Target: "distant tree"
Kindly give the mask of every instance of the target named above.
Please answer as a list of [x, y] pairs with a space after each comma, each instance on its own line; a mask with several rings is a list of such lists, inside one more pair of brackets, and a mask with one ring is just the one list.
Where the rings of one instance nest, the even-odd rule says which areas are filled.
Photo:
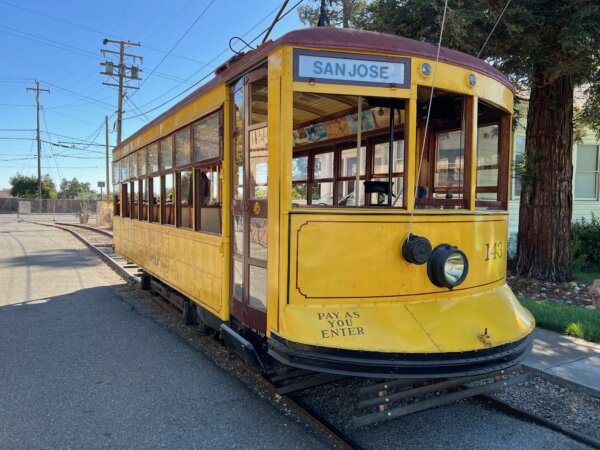
[[58, 194], [58, 198], [65, 199], [82, 199], [85, 197], [90, 197], [90, 193], [95, 199], [95, 192], [91, 188], [90, 182], [80, 182], [75, 176], [72, 180], [68, 180], [63, 178], [61, 182], [60, 187]]
[[[590, 94], [581, 113], [581, 121], [600, 130], [600, 3], [596, 0], [520, 0], [509, 5], [480, 56], [492, 63], [530, 93], [520, 206], [517, 271], [521, 275], [545, 280], [560, 281], [571, 279], [572, 154], [574, 110], [574, 87], [585, 86]], [[437, 44], [439, 36], [444, 3], [427, 0], [373, 0], [356, 23], [363, 28], [400, 35]], [[477, 56], [503, 10], [507, 4], [506, 0], [449, 0], [442, 45]]]
[[324, 1], [327, 7], [327, 15], [330, 21], [329, 25], [346, 28], [353, 27], [355, 19], [363, 13], [366, 4], [365, 0], [311, 0], [312, 5], [303, 5], [298, 8], [299, 18], [303, 24], [311, 26], [317, 26], [319, 20], [322, 2]]
[[[21, 198], [32, 199], [37, 198], [38, 192], [38, 178], [33, 176], [28, 176], [18, 173], [14, 176], [9, 178], [9, 182], [11, 186], [10, 192], [12, 196]], [[47, 174], [42, 177], [42, 199], [56, 198], [56, 188], [54, 183], [48, 174]]]

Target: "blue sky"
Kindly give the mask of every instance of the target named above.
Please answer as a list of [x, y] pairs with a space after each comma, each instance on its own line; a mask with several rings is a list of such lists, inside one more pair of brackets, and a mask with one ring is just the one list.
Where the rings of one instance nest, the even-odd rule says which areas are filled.
[[[40, 80], [40, 87], [52, 91], [40, 93], [42, 109], [40, 114], [42, 145], [42, 174], [48, 173], [58, 186], [61, 178], [76, 178], [94, 185], [105, 179], [104, 150], [104, 116], [109, 115], [110, 146], [116, 143], [115, 115], [117, 98], [116, 89], [102, 85], [108, 78], [100, 74], [102, 61], [101, 48], [118, 49], [101, 45], [104, 38], [140, 42], [142, 47], [130, 47], [129, 52], [143, 56], [141, 90], [129, 90], [129, 98], [124, 107], [123, 138], [127, 137], [184, 96], [159, 106], [211, 72], [231, 55], [228, 45], [231, 36], [245, 36], [248, 41], [268, 27], [283, 0], [126, 0], [82, 1], [0, 0], [0, 53], [4, 57], [0, 73], [0, 189], [9, 187], [9, 177], [17, 173], [37, 175], [35, 131], [36, 124], [35, 93], [27, 92], [25, 88], [35, 86], [34, 79]], [[294, 10], [278, 24], [270, 36], [275, 38], [290, 30], [302, 27]], [[197, 18], [196, 24], [185, 34]], [[240, 49], [239, 42], [232, 45]]]

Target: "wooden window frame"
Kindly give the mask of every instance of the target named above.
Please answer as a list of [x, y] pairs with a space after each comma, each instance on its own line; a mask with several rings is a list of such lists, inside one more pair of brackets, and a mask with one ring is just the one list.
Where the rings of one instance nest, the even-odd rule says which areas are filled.
[[[216, 235], [222, 235], [223, 231], [222, 202], [222, 185], [221, 181], [222, 167], [221, 161], [217, 164], [204, 164], [193, 166], [194, 200], [194, 225], [193, 230], [197, 232], [206, 233]], [[200, 173], [210, 171], [217, 172], [219, 189], [218, 188], [217, 199], [218, 200], [215, 204], [207, 205], [203, 205], [200, 199]], [[220, 232], [216, 233], [212, 231], [208, 231], [201, 229], [201, 219], [202, 209], [206, 208], [214, 208], [219, 210], [220, 226]]]
[[[191, 168], [179, 170], [175, 173], [175, 182], [176, 186], [174, 190], [176, 199], [175, 202], [175, 227], [187, 230], [194, 230], [196, 225], [195, 223], [196, 209], [196, 189], [195, 172], [192, 166]], [[186, 227], [182, 225], [182, 201], [181, 178], [182, 172], [191, 172], [192, 181], [192, 204], [191, 202], [192, 210], [191, 215], [192, 223], [191, 227]]]
[[172, 207], [172, 213], [175, 217], [173, 217], [173, 223], [166, 223], [167, 200], [166, 191], [166, 177], [173, 175], [173, 193], [175, 198], [172, 197], [171, 203], [173, 206], [176, 205], [177, 197], [176, 192], [175, 173], [173, 170], [169, 171], [165, 171], [160, 175], [161, 179], [161, 196], [160, 219], [160, 224], [167, 226], [174, 227], [176, 223], [176, 207]]
[[130, 218], [130, 213], [129, 209], [130, 207], [129, 203], [128, 188], [129, 184], [128, 182], [125, 182], [121, 183], [121, 217], [126, 218]]
[[[296, 184], [307, 184], [307, 205], [295, 206], [292, 201], [292, 207], [345, 208], [367, 208], [390, 209], [389, 205], [369, 205], [367, 197], [364, 205], [356, 206], [338, 205], [339, 182], [356, 180], [356, 176], [341, 176], [341, 155], [343, 151], [357, 148], [351, 144], [357, 142], [346, 137], [334, 143], [327, 142], [325, 145], [316, 143], [300, 147], [293, 151], [293, 158], [308, 156], [307, 173], [307, 179], [292, 181], [292, 186]], [[373, 173], [374, 146], [377, 144], [390, 142], [386, 138], [389, 134], [389, 128], [384, 128], [362, 138], [361, 146], [366, 147], [366, 160], [365, 175], [360, 175], [360, 180], [367, 181], [379, 178], [388, 179], [388, 174], [377, 174]], [[315, 179], [314, 174], [314, 159], [318, 154], [334, 152], [334, 163], [333, 178]], [[333, 205], [313, 205], [312, 200], [312, 189], [315, 184], [333, 182]], [[406, 180], [405, 176], [408, 147], [405, 140], [406, 133], [404, 129], [394, 131], [394, 141], [405, 141], [404, 148], [404, 172], [393, 172], [392, 177], [403, 177], [403, 202], [401, 207], [392, 207], [399, 210], [406, 209]]]

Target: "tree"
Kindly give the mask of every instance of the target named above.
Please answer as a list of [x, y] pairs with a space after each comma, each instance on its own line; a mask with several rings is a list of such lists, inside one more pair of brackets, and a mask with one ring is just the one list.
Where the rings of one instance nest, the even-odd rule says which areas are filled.
[[[37, 198], [38, 192], [38, 178], [33, 176], [28, 176], [18, 173], [14, 176], [9, 178], [9, 182], [11, 186], [10, 194], [15, 197], [30, 199], [34, 199]], [[54, 183], [48, 174], [47, 174], [42, 177], [42, 199], [56, 198], [56, 188]]]
[[60, 186], [60, 189], [58, 193], [58, 198], [65, 199], [76, 199], [89, 198], [91, 193], [93, 197], [95, 193], [91, 188], [90, 182], [80, 182], [75, 176], [72, 180], [62, 179]]
[[311, 0], [314, 6], [306, 5], [300, 6], [298, 9], [299, 18], [304, 24], [312, 26], [317, 26], [320, 17], [321, 5], [324, 1], [329, 4], [327, 11], [327, 15], [330, 21], [329, 25], [336, 26], [340, 26], [347, 28], [353, 26], [355, 20], [359, 15], [363, 13], [365, 6], [365, 0]]
[[[515, 83], [530, 92], [520, 208], [517, 260], [517, 271], [519, 275], [554, 281], [571, 280], [572, 155], [574, 110], [573, 106], [574, 86], [587, 85], [590, 95], [581, 115], [582, 120], [599, 129], [600, 79], [598, 73], [600, 61], [600, 5], [597, 0], [521, 0], [509, 6], [480, 56], [508, 74]], [[356, 23], [367, 29], [397, 34], [438, 44], [444, 2], [431, 2], [427, 0], [373, 0]], [[505, 6], [507, 1], [451, 0], [448, 5], [446, 25], [441, 45], [477, 55]]]

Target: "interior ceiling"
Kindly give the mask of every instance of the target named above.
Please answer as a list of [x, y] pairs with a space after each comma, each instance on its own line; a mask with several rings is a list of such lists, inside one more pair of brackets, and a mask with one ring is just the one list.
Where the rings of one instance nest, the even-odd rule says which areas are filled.
[[[294, 92], [293, 97], [293, 118], [295, 126], [313, 121], [323, 117], [341, 113], [357, 106], [357, 101], [355, 96], [351, 96], [328, 94], [317, 94], [298, 92]], [[254, 85], [252, 89], [252, 123], [259, 123], [267, 121], [267, 85]]]
[[334, 115], [353, 108], [357, 108], [357, 100], [355, 96], [350, 96], [327, 94], [316, 94], [300, 92], [295, 92], [293, 96], [293, 115], [294, 125], [305, 123], [327, 116]]

